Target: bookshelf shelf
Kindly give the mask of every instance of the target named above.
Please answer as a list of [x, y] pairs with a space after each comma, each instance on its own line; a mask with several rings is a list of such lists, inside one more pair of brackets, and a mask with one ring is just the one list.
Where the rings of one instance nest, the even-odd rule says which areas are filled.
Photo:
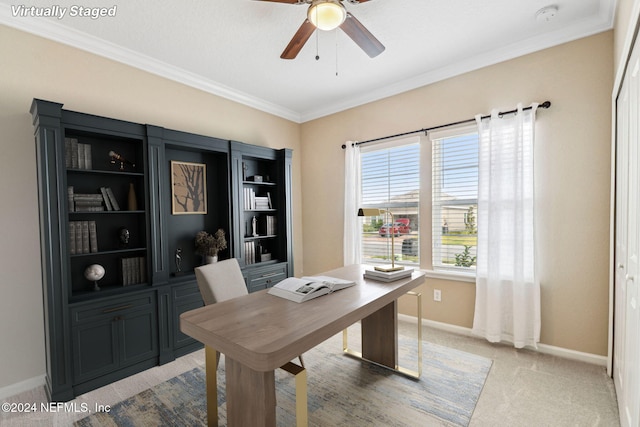
[[85, 169], [79, 169], [67, 168], [67, 174], [94, 175], [106, 175], [119, 176], [140, 177], [144, 177], [144, 173], [140, 172], [117, 171], [111, 170], [99, 170], [93, 169], [89, 170]]
[[242, 181], [242, 184], [245, 185], [266, 186], [277, 186], [278, 184], [274, 182], [265, 182], [247, 181]]

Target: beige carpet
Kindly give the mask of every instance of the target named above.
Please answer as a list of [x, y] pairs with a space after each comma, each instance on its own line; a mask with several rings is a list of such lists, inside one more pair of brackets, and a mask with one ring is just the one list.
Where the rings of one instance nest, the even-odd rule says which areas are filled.
[[[468, 426], [492, 363], [490, 359], [431, 343], [423, 343], [423, 373], [420, 380], [413, 380], [385, 369], [342, 355], [340, 336], [336, 336], [304, 354], [308, 375], [309, 424], [313, 426], [421, 426], [437, 425]], [[206, 425], [204, 368], [198, 367], [136, 395], [112, 407], [109, 413], [94, 414], [77, 422], [76, 426], [193, 426]], [[295, 426], [294, 378], [279, 369], [276, 373], [277, 421], [279, 426]], [[401, 364], [411, 369], [416, 368], [417, 352], [416, 341], [401, 336], [399, 349]], [[222, 358], [218, 373], [219, 425], [226, 426], [224, 358]]]

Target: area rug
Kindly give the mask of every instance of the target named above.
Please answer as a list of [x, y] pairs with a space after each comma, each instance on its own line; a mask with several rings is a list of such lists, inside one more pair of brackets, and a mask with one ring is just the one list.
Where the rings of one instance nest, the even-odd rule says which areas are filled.
[[[420, 380], [414, 380], [380, 367], [344, 355], [341, 351], [341, 336], [336, 336], [304, 354], [308, 378], [308, 394], [309, 426], [468, 426], [492, 363], [489, 359], [428, 342], [423, 342], [423, 372]], [[76, 422], [78, 427], [131, 426], [206, 426], [206, 400], [204, 367], [197, 367], [189, 371], [114, 405], [108, 413], [97, 413]], [[294, 377], [282, 370], [276, 370], [277, 426], [295, 426], [295, 390]], [[417, 341], [401, 336], [399, 342], [400, 364], [406, 368], [417, 369]], [[226, 426], [224, 358], [222, 356], [218, 370], [218, 390], [219, 426]]]

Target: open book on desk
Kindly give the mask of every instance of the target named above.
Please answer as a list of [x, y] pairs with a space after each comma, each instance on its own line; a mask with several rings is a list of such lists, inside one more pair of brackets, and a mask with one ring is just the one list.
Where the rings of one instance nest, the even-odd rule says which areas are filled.
[[355, 282], [326, 276], [308, 276], [300, 278], [291, 277], [283, 280], [268, 290], [268, 293], [276, 296], [300, 303], [348, 287], [355, 285]]

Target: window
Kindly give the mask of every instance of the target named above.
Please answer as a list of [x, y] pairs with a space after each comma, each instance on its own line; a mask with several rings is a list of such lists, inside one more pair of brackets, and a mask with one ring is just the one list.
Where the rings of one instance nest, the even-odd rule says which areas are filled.
[[[376, 208], [388, 210], [393, 214], [393, 224], [388, 214], [378, 217], [363, 217], [362, 222], [362, 262], [369, 264], [389, 264], [393, 252], [396, 264], [419, 266], [419, 214], [420, 168], [420, 151], [419, 136], [413, 138], [362, 147], [361, 160], [361, 181], [362, 185], [361, 202], [363, 208]], [[393, 235], [394, 246], [392, 251], [391, 244]]]
[[467, 272], [475, 272], [477, 240], [477, 205], [478, 183], [478, 143], [477, 126], [452, 129], [429, 134], [432, 146], [432, 263], [434, 270], [447, 270]]

